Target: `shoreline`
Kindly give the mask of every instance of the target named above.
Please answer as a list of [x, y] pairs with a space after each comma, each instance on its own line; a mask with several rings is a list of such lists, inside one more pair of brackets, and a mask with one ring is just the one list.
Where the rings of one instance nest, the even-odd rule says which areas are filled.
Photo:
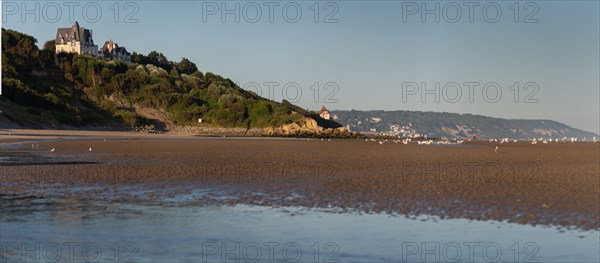
[[318, 139], [322, 138], [339, 139], [363, 139], [361, 138], [339, 137], [320, 136], [312, 135], [297, 136], [282, 134], [270, 134], [263, 133], [259, 134], [255, 132], [244, 133], [245, 129], [231, 128], [209, 128], [206, 130], [215, 131], [221, 131], [223, 132], [201, 133], [192, 132], [189, 130], [176, 130], [160, 133], [153, 133], [134, 131], [118, 131], [96, 130], [83, 130], [71, 129], [67, 130], [51, 129], [0, 129], [0, 144], [12, 142], [16, 142], [25, 141], [29, 139], [33, 140], [52, 139], [81, 138], [156, 138], [216, 138], [220, 137], [239, 138], [279, 138], [302, 139]]

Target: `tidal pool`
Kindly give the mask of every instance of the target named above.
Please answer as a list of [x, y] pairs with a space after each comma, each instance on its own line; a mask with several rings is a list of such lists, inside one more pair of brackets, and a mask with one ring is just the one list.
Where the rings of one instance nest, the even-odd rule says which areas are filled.
[[432, 217], [409, 218], [379, 214], [348, 213], [292, 207], [277, 208], [241, 205], [231, 206], [198, 206], [171, 204], [151, 205], [132, 203], [40, 198], [25, 196], [1, 196], [0, 212], [1, 254], [3, 262], [194, 262], [384, 262], [600, 262], [600, 232], [551, 227], [523, 225], [492, 221], [471, 221], [463, 219], [443, 220]]

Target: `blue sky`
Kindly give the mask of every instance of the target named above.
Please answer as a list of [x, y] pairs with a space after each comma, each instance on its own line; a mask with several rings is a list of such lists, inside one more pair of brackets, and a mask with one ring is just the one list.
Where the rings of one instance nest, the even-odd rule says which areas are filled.
[[[23, 1], [3, 1], [3, 26], [33, 35], [41, 43], [55, 37], [57, 27], [70, 27], [72, 18], [84, 27], [93, 29], [95, 42], [100, 45], [110, 38], [131, 51], [146, 53], [156, 49], [175, 62], [185, 56], [196, 63], [202, 72], [213, 72], [232, 79], [241, 86], [259, 92], [264, 96], [280, 101], [283, 97], [305, 108], [317, 109], [324, 105], [331, 109], [363, 109], [442, 111], [479, 114], [502, 118], [553, 119], [581, 129], [600, 132], [600, 38], [599, 1], [538, 1], [534, 3], [509, 1], [475, 1], [470, 22], [467, 2], [432, 1], [422, 2], [400, 1], [319, 1], [317, 6], [314, 1], [132, 1], [120, 1], [116, 6], [115, 1], [79, 2], [73, 9], [73, 16], [69, 18], [69, 7], [61, 2], [26, 1], [26, 7], [38, 15], [23, 12]], [[423, 84], [433, 93], [438, 93], [439, 101], [431, 94], [423, 96], [423, 86], [416, 92], [409, 90], [411, 83]], [[467, 83], [476, 82], [471, 97]], [[433, 11], [422, 20], [423, 8]], [[457, 86], [461, 89], [462, 97], [456, 97]], [[440, 14], [440, 22], [435, 22], [435, 13]], [[56, 15], [57, 6], [61, 11], [61, 16]], [[224, 7], [234, 12], [222, 12]], [[103, 13], [97, 16], [96, 7]]]

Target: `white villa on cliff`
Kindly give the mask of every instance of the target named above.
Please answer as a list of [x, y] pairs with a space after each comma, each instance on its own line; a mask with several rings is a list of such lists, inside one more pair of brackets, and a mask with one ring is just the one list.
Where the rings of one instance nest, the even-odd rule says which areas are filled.
[[56, 51], [57, 54], [61, 52], [72, 53], [80, 55], [88, 54], [89, 55], [102, 57], [111, 60], [119, 60], [127, 63], [131, 63], [131, 55], [124, 47], [120, 47], [111, 40], [105, 42], [104, 46], [100, 49], [94, 43], [91, 29], [87, 29], [79, 26], [77, 21], [71, 28], [58, 28], [55, 41]]
[[56, 49], [56, 53], [64, 52], [71, 53], [75, 53], [80, 55], [85, 54], [93, 55], [94, 56], [98, 56], [98, 46], [94, 44], [92, 36], [92, 31], [79, 26], [77, 21], [73, 26], [69, 28], [58, 28], [55, 41]]

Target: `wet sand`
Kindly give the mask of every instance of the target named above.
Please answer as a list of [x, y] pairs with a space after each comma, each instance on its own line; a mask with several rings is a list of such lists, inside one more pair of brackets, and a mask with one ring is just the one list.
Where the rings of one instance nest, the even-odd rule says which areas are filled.
[[[64, 160], [94, 162], [89, 164], [47, 164], [8, 166], [1, 166], [0, 191], [6, 195], [30, 195], [48, 197], [63, 197], [94, 200], [129, 201], [167, 204], [171, 202], [189, 205], [222, 204], [249, 204], [271, 206], [297, 206], [345, 211], [377, 213], [383, 212], [411, 217], [426, 214], [449, 218], [461, 218], [576, 227], [583, 229], [600, 229], [600, 143], [584, 142], [573, 143], [567, 142], [532, 145], [528, 142], [502, 144], [485, 142], [466, 143], [459, 146], [444, 146], [367, 142], [363, 140], [337, 140], [329, 141], [297, 139], [178, 138], [159, 136], [137, 138], [112, 137], [103, 135], [107, 140], [97, 136], [45, 140], [21, 146], [36, 155]], [[14, 151], [14, 148], [2, 146], [2, 152]], [[1, 142], [6, 142], [9, 136], [3, 134]]]

